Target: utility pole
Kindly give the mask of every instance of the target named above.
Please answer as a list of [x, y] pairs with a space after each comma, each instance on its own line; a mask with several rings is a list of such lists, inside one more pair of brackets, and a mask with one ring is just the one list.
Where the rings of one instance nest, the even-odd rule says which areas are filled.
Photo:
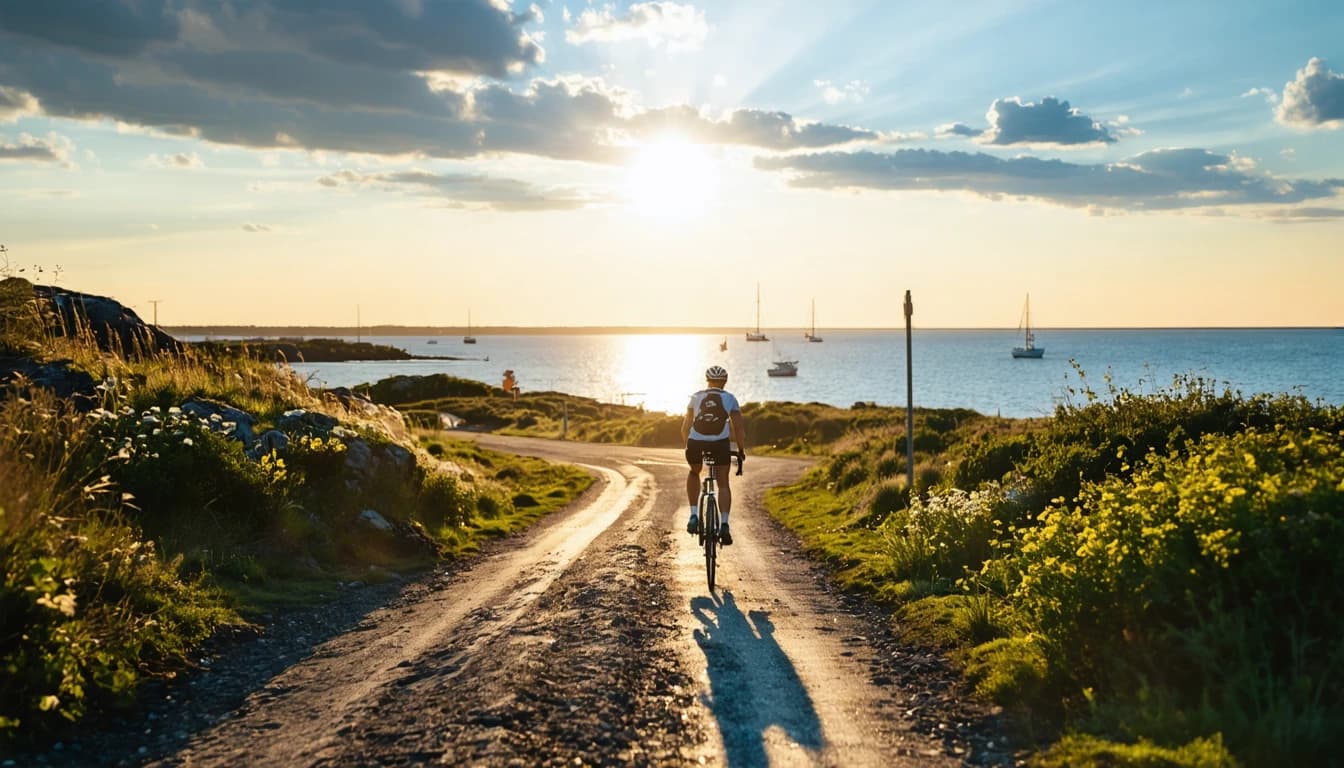
[[158, 305], [161, 303], [161, 300], [148, 300], [153, 306], [153, 326], [157, 328], [158, 327], [157, 314]]
[[906, 290], [904, 301], [904, 313], [906, 325], [906, 354], [907, 388], [906, 442], [908, 487], [913, 498], [914, 488], [913, 403], [912, 346], [911, 342], [913, 306], [910, 290]]
[[357, 343], [361, 343], [362, 341], [361, 319], [360, 310], [361, 312], [360, 305], [357, 304]]

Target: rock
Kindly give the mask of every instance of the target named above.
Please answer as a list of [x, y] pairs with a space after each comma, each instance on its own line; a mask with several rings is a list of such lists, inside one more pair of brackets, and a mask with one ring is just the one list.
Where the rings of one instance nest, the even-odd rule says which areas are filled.
[[219, 432], [228, 432], [228, 424], [233, 424], [231, 436], [240, 441], [249, 452], [253, 451], [256, 438], [254, 428], [257, 420], [251, 414], [223, 403], [200, 397], [193, 397], [181, 406], [183, 413], [204, 419], [209, 423], [212, 431]]
[[365, 440], [356, 438], [348, 442], [344, 467], [347, 472], [360, 479], [366, 479], [372, 476], [374, 469], [374, 460], [373, 451]]
[[59, 336], [73, 336], [87, 328], [93, 335], [100, 349], [121, 354], [128, 357], [163, 351], [180, 352], [183, 348], [180, 342], [157, 328], [147, 324], [131, 309], [110, 298], [70, 291], [53, 286], [33, 285], [34, 296], [45, 305], [50, 316], [50, 330]]
[[100, 400], [95, 382], [87, 373], [71, 368], [71, 360], [61, 360], [45, 363], [38, 363], [26, 357], [0, 358], [0, 389], [5, 389], [23, 379], [30, 386], [50, 391], [58, 397], [69, 399], [82, 411], [92, 410]]
[[257, 442], [256, 450], [261, 455], [272, 453], [280, 455], [286, 454], [289, 440], [286, 434], [278, 430], [273, 429], [263, 433]]
[[394, 526], [375, 510], [370, 509], [362, 511], [358, 517], [361, 523], [380, 531], [389, 532], [394, 531]]
[[314, 435], [324, 435], [340, 424], [336, 418], [319, 412], [309, 411], [302, 409], [295, 409], [285, 412], [276, 422], [276, 427], [290, 434], [298, 432]]

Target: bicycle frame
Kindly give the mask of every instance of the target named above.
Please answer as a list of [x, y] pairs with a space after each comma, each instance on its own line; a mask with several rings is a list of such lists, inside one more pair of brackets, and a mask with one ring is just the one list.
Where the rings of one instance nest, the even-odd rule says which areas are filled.
[[705, 557], [707, 582], [710, 593], [714, 591], [719, 540], [718, 534], [721, 520], [717, 499], [716, 463], [711, 453], [705, 452], [702, 457], [702, 465], [708, 472], [702, 482], [699, 500], [700, 520], [699, 541], [704, 550]]

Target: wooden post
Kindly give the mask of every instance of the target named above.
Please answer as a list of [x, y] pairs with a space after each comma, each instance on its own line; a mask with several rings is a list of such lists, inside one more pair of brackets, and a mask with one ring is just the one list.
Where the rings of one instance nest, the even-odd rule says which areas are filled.
[[906, 353], [907, 387], [906, 443], [908, 487], [913, 499], [914, 490], [913, 400], [912, 352], [911, 335], [913, 308], [911, 293], [908, 289], [905, 293], [904, 306], [904, 312], [906, 324]]

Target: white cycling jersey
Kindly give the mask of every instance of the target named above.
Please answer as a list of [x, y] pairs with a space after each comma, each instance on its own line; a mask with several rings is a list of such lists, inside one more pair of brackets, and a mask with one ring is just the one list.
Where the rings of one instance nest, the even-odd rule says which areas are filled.
[[[712, 441], [726, 439], [730, 437], [730, 415], [735, 412], [740, 413], [740, 406], [735, 396], [725, 390], [717, 388], [708, 388], [692, 395], [688, 406], [692, 415], [692, 424], [689, 436], [691, 440]], [[709, 429], [711, 425], [721, 425], [717, 431]]]

